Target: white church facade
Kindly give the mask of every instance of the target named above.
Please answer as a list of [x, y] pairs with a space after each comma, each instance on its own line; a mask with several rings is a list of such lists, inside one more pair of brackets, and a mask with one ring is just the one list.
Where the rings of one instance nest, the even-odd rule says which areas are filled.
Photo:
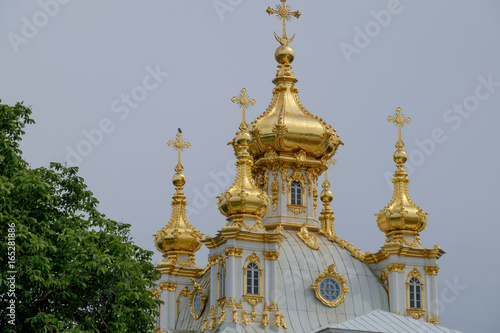
[[[283, 20], [283, 36], [274, 35], [280, 44], [275, 53], [278, 69], [274, 80], [273, 96], [268, 108], [249, 125], [246, 121], [245, 109], [255, 104], [244, 89], [231, 100], [242, 109], [243, 118], [232, 144], [235, 152], [237, 173], [233, 185], [218, 197], [218, 208], [227, 221], [221, 223], [217, 235], [204, 237], [186, 218], [187, 201], [183, 191], [185, 180], [180, 152], [189, 145], [178, 132], [176, 139], [168, 143], [179, 151], [173, 182], [175, 189], [170, 222], [155, 234], [155, 245], [163, 255], [163, 261], [157, 264], [161, 277], [154, 292], [163, 302], [159, 309], [156, 332], [166, 333], [215, 332], [287, 332], [292, 333], [335, 332], [428, 332], [461, 333], [439, 325], [437, 278], [439, 269], [437, 261], [445, 252], [438, 246], [424, 247], [418, 235], [427, 225], [427, 214], [410, 199], [407, 176], [404, 167], [407, 158], [400, 128], [410, 121], [399, 108], [387, 119], [396, 124], [399, 130], [394, 157], [396, 171], [393, 176], [394, 193], [388, 204], [376, 216], [377, 224], [387, 239], [378, 253], [364, 253], [335, 234], [334, 216], [330, 206], [333, 196], [327, 174], [337, 150], [343, 143], [334, 129], [324, 121], [307, 111], [300, 101], [292, 66], [294, 51], [289, 45], [294, 38], [287, 38], [285, 22], [293, 16], [301, 16], [281, 0], [281, 4], [267, 11]], [[195, 262], [195, 253], [202, 245], [209, 249], [208, 264], [202, 269]]]

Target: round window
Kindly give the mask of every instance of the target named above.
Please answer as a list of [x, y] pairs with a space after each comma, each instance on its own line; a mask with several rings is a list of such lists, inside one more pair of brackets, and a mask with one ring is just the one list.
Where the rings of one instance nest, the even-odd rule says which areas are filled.
[[332, 302], [336, 300], [341, 296], [342, 288], [340, 284], [337, 280], [329, 276], [324, 278], [320, 281], [319, 288], [320, 295], [328, 302]]
[[193, 311], [196, 315], [200, 315], [200, 314], [202, 307], [202, 298], [200, 292], [197, 290], [194, 295], [193, 298]]

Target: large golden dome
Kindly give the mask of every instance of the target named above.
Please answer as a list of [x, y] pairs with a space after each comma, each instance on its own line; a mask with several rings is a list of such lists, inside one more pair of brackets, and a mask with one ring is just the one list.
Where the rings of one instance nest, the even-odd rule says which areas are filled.
[[278, 62], [278, 72], [273, 82], [276, 86], [273, 90], [273, 98], [267, 110], [252, 123], [251, 132], [253, 136], [253, 141], [251, 147], [251, 153], [256, 160], [270, 150], [274, 150], [279, 155], [293, 154], [302, 151], [310, 158], [317, 159], [326, 156], [327, 160], [334, 155], [339, 145], [343, 144], [333, 128], [321, 119], [308, 112], [299, 100], [298, 89], [295, 85], [297, 80], [291, 70], [292, 66], [290, 64], [294, 58], [293, 49], [288, 45], [282, 45], [276, 50], [275, 57]]

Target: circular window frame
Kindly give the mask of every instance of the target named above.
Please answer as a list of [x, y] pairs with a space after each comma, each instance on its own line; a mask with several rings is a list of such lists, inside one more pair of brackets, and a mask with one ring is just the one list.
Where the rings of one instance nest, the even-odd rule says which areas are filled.
[[[203, 292], [201, 286], [197, 283], [193, 281], [194, 284], [193, 289], [189, 295], [191, 315], [192, 315], [194, 319], [198, 319], [201, 315], [205, 307], [205, 302], [207, 297]], [[197, 299], [196, 295], [198, 294], [199, 296], [200, 304], [199, 311], [195, 311], [195, 302]]]
[[[333, 263], [328, 268], [323, 271], [316, 279], [316, 283], [311, 285], [315, 293], [317, 298], [325, 305], [331, 307], [337, 306], [343, 302], [345, 298], [345, 293], [349, 292], [349, 288], [346, 286], [346, 282], [345, 278], [335, 271]], [[326, 280], [330, 280], [338, 285], [338, 294], [336, 298], [332, 300], [327, 297], [324, 293], [322, 285]]]

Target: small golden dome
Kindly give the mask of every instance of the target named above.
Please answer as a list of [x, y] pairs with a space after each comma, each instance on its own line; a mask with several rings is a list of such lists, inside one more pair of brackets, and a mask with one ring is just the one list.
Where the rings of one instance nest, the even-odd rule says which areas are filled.
[[402, 149], [405, 145], [401, 137], [401, 128], [406, 124], [410, 123], [411, 119], [402, 114], [401, 109], [397, 108], [396, 113], [392, 116], [388, 117], [389, 121], [395, 123], [398, 127], [398, 140], [395, 145], [397, 149], [392, 157], [396, 163], [397, 168], [392, 181], [394, 185], [394, 192], [390, 203], [376, 214], [378, 227], [389, 237], [398, 234], [416, 235], [425, 228], [427, 221], [427, 213], [413, 202], [410, 198], [408, 187], [409, 180], [403, 164], [407, 161], [407, 153]]
[[255, 100], [250, 100], [246, 94], [246, 90], [242, 88], [239, 98], [233, 97], [232, 101], [239, 104], [243, 111], [243, 119], [240, 125], [240, 131], [236, 133], [236, 137], [233, 139], [232, 143], [237, 159], [236, 163], [237, 171], [236, 177], [234, 183], [230, 188], [219, 196], [218, 205], [220, 212], [228, 218], [238, 214], [245, 214], [256, 217], [260, 220], [269, 208], [270, 202], [268, 195], [258, 188], [256, 186], [253, 181], [251, 171], [253, 162], [248, 150], [252, 138], [248, 131], [248, 126], [245, 119], [245, 108], [255, 104]]
[[202, 234], [190, 224], [186, 216], [186, 207], [187, 203], [186, 198], [183, 192], [183, 186], [186, 181], [184, 174], [182, 174], [183, 167], [180, 160], [180, 153], [183, 149], [191, 147], [189, 143], [183, 141], [180, 130], [177, 134], [177, 138], [168, 142], [169, 146], [173, 146], [178, 152], [178, 160], [175, 169], [176, 172], [172, 178], [172, 182], [176, 189], [171, 203], [172, 207], [172, 214], [170, 220], [167, 225], [158, 231], [154, 236], [154, 242], [157, 249], [164, 254], [164, 258], [171, 255], [185, 255], [192, 256], [201, 246]]

